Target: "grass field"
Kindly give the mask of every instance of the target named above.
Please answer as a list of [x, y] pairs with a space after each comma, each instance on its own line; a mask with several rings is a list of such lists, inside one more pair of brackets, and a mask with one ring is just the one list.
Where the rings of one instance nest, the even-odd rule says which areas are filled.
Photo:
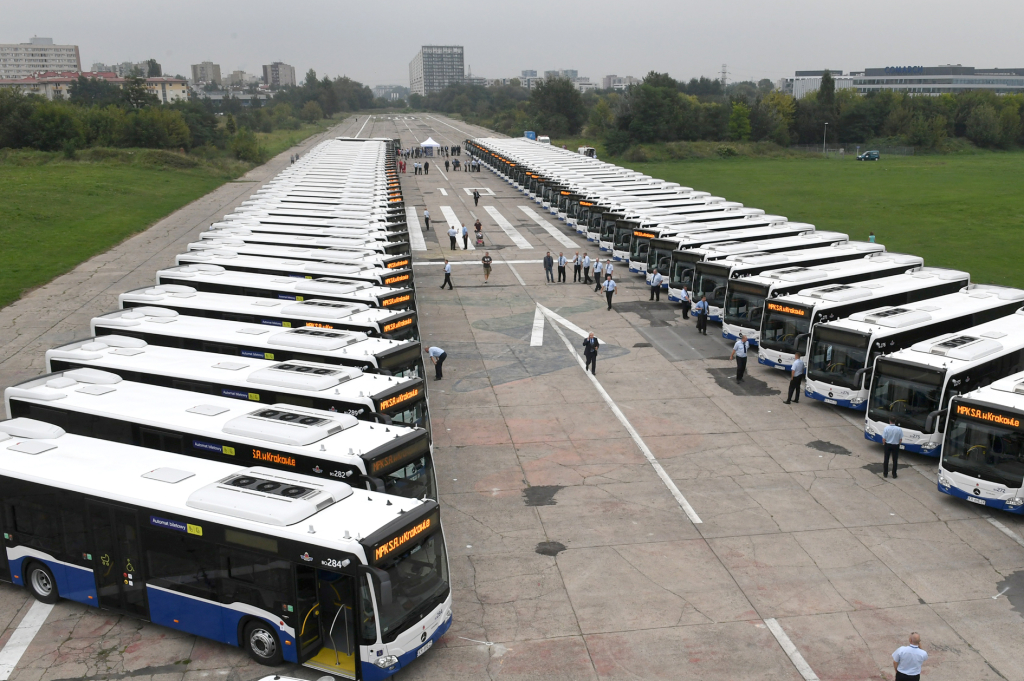
[[[142, 230], [172, 212], [247, 171], [252, 165], [219, 159], [209, 162], [151, 150], [110, 150], [108, 159], [100, 157], [107, 150], [86, 150], [80, 153], [81, 161], [67, 161], [59, 155], [28, 151], [0, 154], [0, 308], [11, 303], [28, 290], [37, 287]], [[305, 125], [301, 130], [284, 130], [258, 135], [270, 158], [335, 122], [325, 121], [317, 125]]]
[[672, 181], [801, 222], [814, 223], [818, 229], [845, 232], [853, 239], [865, 240], [870, 230], [890, 251], [921, 255], [927, 265], [957, 268], [971, 272], [973, 282], [1024, 286], [1024, 268], [1020, 265], [1024, 249], [1024, 152], [940, 156], [886, 157], [877, 162], [858, 162], [849, 157], [841, 161], [819, 157], [795, 158], [736, 158], [711, 160], [632, 163], [610, 158], [603, 159], [629, 167], [654, 177]]

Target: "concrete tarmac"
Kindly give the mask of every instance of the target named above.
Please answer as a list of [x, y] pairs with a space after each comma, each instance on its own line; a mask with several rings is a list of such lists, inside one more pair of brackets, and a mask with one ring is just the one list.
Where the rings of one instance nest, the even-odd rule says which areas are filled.
[[[785, 406], [785, 376], [750, 362], [746, 381], [737, 385], [727, 343], [713, 324], [705, 338], [667, 302], [652, 303], [641, 279], [617, 264], [618, 293], [609, 312], [603, 295], [580, 283], [547, 284], [539, 261], [546, 253], [596, 250], [491, 172], [447, 172], [434, 159], [429, 175], [402, 177], [406, 197], [421, 227], [424, 208], [432, 217], [416, 259], [420, 330], [426, 343], [446, 349], [445, 380], [430, 383], [430, 402], [444, 526], [452, 570], [454, 625], [444, 638], [397, 679], [892, 679], [891, 652], [917, 630], [929, 655], [925, 679], [1020, 679], [1024, 661], [1021, 613], [1024, 607], [1024, 523], [1015, 516], [997, 515], [936, 492], [934, 459], [904, 454], [898, 480], [881, 478], [881, 449], [864, 440], [858, 416], [808, 400]], [[43, 349], [85, 335], [90, 316], [116, 307], [116, 293], [144, 284], [203, 227], [229, 210], [287, 162], [287, 153], [257, 173], [250, 185], [223, 188], [160, 222], [157, 226], [0, 311], [0, 386], [40, 372]], [[71, 678], [256, 679], [264, 672], [235, 649], [62, 601], [53, 610], [11, 679]], [[436, 114], [374, 119], [361, 136], [401, 137], [406, 145], [431, 137], [448, 146], [489, 132]], [[0, 585], [1, 646], [32, 603], [23, 590]], [[485, 228], [484, 248], [449, 250], [448, 220], [471, 227], [478, 217]], [[602, 340], [596, 376], [586, 376], [576, 356], [583, 338], [573, 328], [595, 332]], [[440, 290], [443, 258], [452, 260], [454, 291]], [[479, 261], [486, 249], [496, 261], [487, 284]], [[312, 680], [320, 673], [284, 666], [280, 672]], [[340, 127], [352, 135], [365, 120], [361, 117]], [[701, 522], [688, 518], [681, 497]], [[475, 207], [471, 189], [483, 195]]]

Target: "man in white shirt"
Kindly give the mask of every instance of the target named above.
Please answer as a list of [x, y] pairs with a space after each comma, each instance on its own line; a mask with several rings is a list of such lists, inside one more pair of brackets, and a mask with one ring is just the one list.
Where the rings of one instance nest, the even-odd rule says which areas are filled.
[[581, 277], [581, 259], [579, 253], [580, 252], [576, 252], [572, 261], [574, 273], [574, 283], [580, 281]]
[[604, 265], [599, 257], [595, 261], [594, 271], [595, 285], [594, 292], [598, 292], [603, 285]]
[[883, 430], [883, 449], [884, 453], [883, 466], [883, 477], [888, 477], [888, 467], [890, 455], [893, 463], [892, 468], [892, 475], [895, 480], [897, 477], [897, 468], [900, 445], [902, 444], [903, 433], [902, 429], [896, 425], [894, 417], [890, 416], [889, 421], [889, 425]]
[[442, 291], [447, 285], [450, 291], [452, 290], [451, 273], [451, 265], [447, 259], [445, 259], [444, 264], [444, 281], [441, 287]]
[[660, 302], [660, 296], [663, 279], [663, 275], [656, 269], [651, 278], [650, 285], [651, 291], [649, 300]]
[[749, 347], [749, 343], [745, 335], [741, 333], [738, 340], [734, 344], [730, 359], [735, 359], [737, 369], [736, 378], [737, 382], [742, 382], [743, 380]]
[[430, 231], [430, 217], [429, 210], [425, 209], [424, 212], [425, 229], [426, 231]]
[[789, 404], [792, 402], [798, 403], [800, 395], [802, 381], [807, 367], [801, 357], [800, 352], [796, 352], [794, 361], [791, 367], [789, 387], [785, 404]]
[[898, 648], [892, 655], [895, 674], [895, 681], [919, 681], [923, 664], [928, 658], [927, 652], [920, 649], [920, 635], [916, 632], [912, 632], [909, 637], [909, 645]]
[[425, 349], [431, 361], [435, 366], [435, 380], [442, 380], [443, 376], [442, 366], [447, 356], [447, 354], [442, 348], [432, 346]]
[[691, 306], [691, 297], [686, 285], [684, 284], [682, 287], [681, 297], [683, 320], [689, 319], [689, 313]]
[[457, 243], [458, 231], [453, 225], [447, 232], [450, 239], [450, 250], [455, 251], [457, 250]]
[[566, 268], [567, 260], [562, 252], [560, 252], [557, 261], [558, 283], [565, 283], [566, 279]]
[[589, 256], [585, 251], [582, 261], [583, 279], [583, 283], [588, 285], [591, 283], [590, 276], [590, 268], [591, 262]]
[[605, 280], [602, 284], [602, 288], [605, 293], [608, 307], [607, 308], [610, 312], [612, 309], [612, 299], [617, 287], [617, 286], [610, 274], [606, 274]]

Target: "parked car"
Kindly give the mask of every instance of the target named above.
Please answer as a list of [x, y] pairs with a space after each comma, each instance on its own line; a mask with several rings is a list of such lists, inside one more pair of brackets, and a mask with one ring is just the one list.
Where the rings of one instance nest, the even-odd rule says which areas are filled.
[[857, 156], [857, 160], [862, 161], [866, 161], [868, 160], [875, 161], [879, 160], [880, 156], [879, 151], [875, 150], [866, 151], [861, 154]]

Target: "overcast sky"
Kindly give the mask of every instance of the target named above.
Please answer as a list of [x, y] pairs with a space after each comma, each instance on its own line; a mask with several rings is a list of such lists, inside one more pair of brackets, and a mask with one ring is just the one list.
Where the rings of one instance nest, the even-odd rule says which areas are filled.
[[591, 1], [524, 0], [497, 3], [484, 0], [317, 2], [310, 0], [147, 0], [36, 0], [5, 3], [0, 13], [0, 43], [25, 42], [34, 35], [52, 37], [56, 43], [79, 45], [84, 69], [96, 62], [140, 61], [152, 57], [163, 64], [165, 73], [189, 75], [189, 64], [210, 60], [220, 64], [223, 74], [239, 68], [260, 75], [262, 64], [280, 60], [294, 66], [300, 78], [311, 67], [321, 75], [347, 75], [368, 85], [389, 84], [408, 85], [408, 63], [423, 44], [463, 44], [467, 63], [475, 76], [517, 77], [522, 69], [574, 69], [596, 81], [608, 74], [641, 76], [653, 69], [683, 80], [702, 75], [717, 77], [726, 62], [730, 80], [776, 79], [797, 70], [826, 68], [850, 70], [893, 65], [933, 65], [953, 63], [979, 67], [1024, 67], [1019, 34], [1024, 17], [1024, 3], [986, 0], [967, 4], [948, 0], [901, 2], [866, 0], [859, 3], [822, 3], [809, 0], [685, 2], [667, 0]]

